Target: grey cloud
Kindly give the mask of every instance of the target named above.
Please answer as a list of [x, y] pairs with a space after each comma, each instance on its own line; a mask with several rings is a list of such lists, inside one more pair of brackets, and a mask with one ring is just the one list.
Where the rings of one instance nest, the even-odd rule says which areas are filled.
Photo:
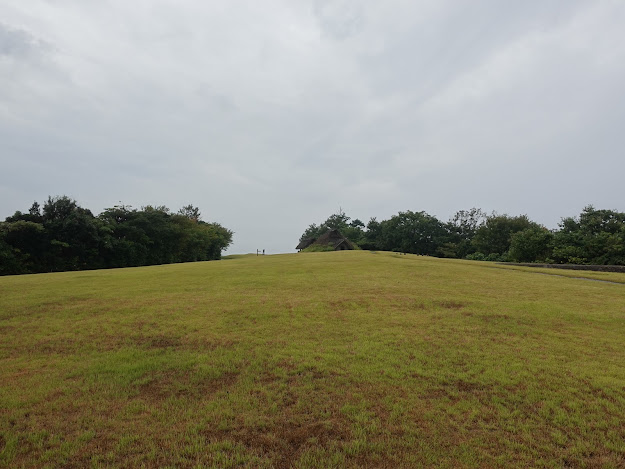
[[313, 0], [313, 12], [323, 32], [333, 39], [343, 40], [355, 35], [362, 31], [365, 19], [362, 4], [356, 0]]
[[51, 51], [52, 47], [46, 42], [36, 37], [27, 31], [22, 29], [12, 28], [0, 22], [0, 55], [17, 58], [26, 58], [32, 55]]
[[[265, 248], [270, 252], [291, 251], [302, 230], [342, 207], [350, 216], [386, 218], [400, 210], [425, 210], [445, 220], [457, 210], [477, 205], [488, 211], [523, 213], [552, 227], [564, 215], [575, 215], [587, 203], [624, 210], [621, 176], [625, 168], [620, 152], [625, 143], [619, 124], [625, 119], [625, 102], [621, 90], [625, 77], [625, 8], [616, 2], [533, 1], [517, 3], [483, 0], [466, 4], [450, 0], [398, 1], [318, 1], [306, 3], [281, 1], [230, 3], [200, 2], [176, 5], [156, 0], [148, 8], [137, 2], [57, 2], [54, 7], [0, 5], [0, 202], [0, 216], [27, 209], [32, 200], [65, 193], [96, 212], [121, 201], [130, 205], [164, 204], [175, 210], [189, 202], [199, 206], [206, 219], [218, 221], [236, 232], [232, 253]], [[55, 44], [54, 59], [33, 67], [34, 57], [44, 56], [45, 44]]]
[[565, 21], [576, 11], [575, 2], [548, 7], [548, 2], [524, 2], [512, 4], [489, 0], [468, 3], [446, 2], [449, 7], [442, 16], [431, 22], [425, 21], [415, 27], [391, 35], [385, 47], [374, 54], [363, 54], [361, 58], [362, 64], [368, 70], [367, 77], [378, 92], [393, 93], [407, 90], [412, 96], [416, 105], [430, 97], [460, 74], [477, 66], [491, 55], [510, 42], [535, 30], [549, 29]]

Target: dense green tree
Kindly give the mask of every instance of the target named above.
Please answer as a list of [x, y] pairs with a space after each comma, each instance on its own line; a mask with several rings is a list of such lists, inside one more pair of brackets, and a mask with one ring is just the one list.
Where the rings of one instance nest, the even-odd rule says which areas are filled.
[[189, 205], [183, 207], [179, 210], [178, 214], [183, 216], [197, 223], [201, 220], [201, 214], [199, 208], [193, 206], [193, 205], [189, 204]]
[[42, 218], [40, 205], [35, 201], [27, 213], [23, 213], [20, 211], [15, 211], [14, 215], [10, 216], [5, 219], [6, 222], [27, 221], [37, 223], [43, 223], [43, 218]]
[[472, 240], [478, 230], [484, 223], [487, 217], [485, 213], [479, 208], [472, 208], [468, 210], [460, 210], [454, 214], [445, 227], [448, 232], [447, 240], [439, 247], [439, 252], [445, 257], [453, 257], [464, 258], [475, 251], [475, 247]]
[[202, 221], [196, 222], [194, 218], [190, 218], [185, 215], [174, 215], [171, 220], [178, 228], [178, 234], [177, 239], [179, 243], [177, 247], [177, 256], [180, 262], [212, 260], [221, 258], [221, 252], [229, 246], [232, 240], [233, 233], [216, 223], [207, 223]]
[[472, 240], [473, 245], [476, 251], [482, 253], [489, 259], [496, 259], [505, 260], [509, 251], [513, 234], [533, 227], [539, 227], [541, 226], [532, 221], [525, 215], [516, 216], [500, 215], [494, 213], [486, 218], [485, 222], [478, 227]]
[[337, 228], [363, 249], [397, 251], [440, 256], [499, 261], [512, 260], [522, 262], [592, 263], [601, 264], [625, 264], [625, 214], [612, 210], [598, 210], [588, 205], [577, 218], [564, 218], [560, 224], [559, 230], [551, 231], [532, 221], [526, 215], [514, 216], [493, 214], [488, 216], [479, 208], [458, 211], [447, 223], [441, 223], [434, 217], [424, 212], [401, 212], [387, 220], [379, 221], [372, 217], [366, 226], [359, 220], [352, 221], [342, 212], [332, 215], [324, 223], [310, 225], [299, 240], [319, 236], [331, 228]]
[[441, 222], [435, 217], [423, 212], [417, 212], [407, 211], [405, 212], [400, 212], [389, 219], [381, 222], [381, 232], [376, 244], [380, 249], [385, 250], [427, 255], [436, 255], [438, 247], [445, 240], [447, 232]]
[[376, 250], [381, 249], [382, 229], [382, 224], [373, 216], [369, 221], [366, 226], [366, 231], [364, 232], [363, 239], [362, 243], [360, 247], [364, 249], [372, 250]]
[[22, 273], [24, 268], [17, 256], [16, 249], [5, 241], [5, 223], [0, 223], [0, 275], [6, 275], [18, 273]]
[[100, 239], [99, 226], [96, 222], [95, 218], [90, 211], [79, 206], [75, 200], [64, 196], [60, 197], [49, 197], [42, 209], [43, 224], [48, 240], [48, 246], [45, 257], [45, 266], [47, 271], [78, 270], [100, 267]]
[[554, 234], [554, 248], [553, 257], [555, 262], [562, 263], [595, 264], [604, 265], [608, 264], [619, 265], [625, 265], [625, 214], [614, 210], [598, 210], [591, 206], [586, 206], [578, 218], [569, 217], [562, 219], [559, 231]]
[[40, 272], [44, 271], [42, 264], [47, 242], [44, 228], [42, 224], [30, 221], [22, 220], [16, 215], [10, 217], [13, 221], [0, 223], [0, 247], [2, 263], [0, 270], [3, 274], [12, 273], [19, 273]]
[[562, 219], [559, 225], [559, 230], [554, 233], [552, 257], [556, 263], [584, 264], [588, 263], [587, 254], [584, 247], [584, 236], [580, 228], [579, 221], [572, 217], [567, 217]]
[[299, 242], [303, 241], [303, 240], [316, 238], [321, 235], [320, 231], [319, 226], [314, 223], [313, 223], [308, 226], [300, 237]]
[[307, 239], [319, 237], [331, 229], [338, 229], [347, 239], [359, 246], [367, 240], [365, 240], [364, 223], [358, 219], [351, 220], [341, 209], [338, 213], [330, 215], [325, 221], [318, 225], [313, 223], [308, 227], [300, 237], [300, 241]]
[[450, 222], [450, 223], [462, 239], [469, 239], [473, 237], [480, 226], [484, 224], [487, 218], [487, 214], [480, 209], [475, 207], [468, 210], [461, 210], [455, 213]]
[[[122, 205], [107, 209], [96, 217], [88, 210], [81, 207], [71, 197], [51, 197], [41, 206], [35, 201], [26, 213], [18, 211], [0, 223], [0, 274], [6, 274], [130, 266], [219, 259], [223, 250], [231, 244], [233, 233], [219, 224], [203, 222], [198, 207], [187, 205], [174, 214], [165, 206], [146, 206], [139, 210]], [[448, 257], [462, 257], [487, 260], [513, 260], [521, 262], [544, 262], [625, 265], [625, 213], [587, 206], [578, 217], [563, 218], [558, 229], [552, 232], [533, 222], [525, 215], [514, 217], [494, 214], [487, 216], [479, 209], [461, 210], [447, 224], [424, 212], [401, 212], [382, 222], [372, 217], [366, 225], [359, 219], [352, 220], [341, 210], [318, 225], [312, 224], [303, 233], [301, 239], [320, 236], [330, 229], [338, 229], [355, 244], [366, 249], [376, 249]]]
[[553, 233], [547, 229], [539, 226], [533, 226], [520, 231], [516, 232], [511, 235], [511, 243], [509, 251], [509, 257], [512, 261], [525, 263], [534, 262], [549, 262], [553, 253]]
[[105, 210], [97, 217], [66, 196], [58, 197], [49, 197], [42, 207], [35, 202], [27, 213], [17, 212], [0, 224], [0, 274], [28, 273], [35, 272], [135, 266], [190, 261], [220, 259], [222, 251], [230, 245], [233, 233], [220, 225], [201, 221], [199, 209], [189, 205], [174, 214], [165, 206], [147, 206], [138, 211], [129, 206], [120, 205]]
[[136, 223], [138, 211], [129, 206], [121, 205], [106, 209], [97, 217], [101, 220], [106, 236], [104, 240], [104, 249], [106, 253], [107, 267], [124, 267], [145, 265], [147, 261], [148, 250], [147, 246], [150, 240], [144, 231], [140, 228], [141, 223]]
[[620, 234], [625, 226], [625, 213], [621, 213], [613, 210], [599, 209], [601, 210], [595, 209], [591, 204], [590, 206], [585, 207], [579, 217], [579, 227], [586, 235], [597, 235], [601, 233]]
[[215, 222], [209, 223], [205, 223], [201, 222], [199, 226], [211, 233], [212, 244], [209, 250], [209, 256], [208, 260], [213, 259], [220, 259], [222, 251], [228, 248], [232, 242], [233, 236], [234, 233], [230, 230]]

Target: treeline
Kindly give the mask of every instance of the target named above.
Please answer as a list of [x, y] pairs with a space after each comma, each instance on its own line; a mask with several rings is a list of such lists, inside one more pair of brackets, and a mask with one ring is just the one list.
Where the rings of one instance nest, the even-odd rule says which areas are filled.
[[0, 223], [0, 275], [61, 271], [125, 267], [220, 259], [222, 251], [230, 245], [233, 233], [219, 224], [202, 221], [199, 209], [190, 204], [174, 214], [164, 206], [146, 206], [139, 210], [122, 205], [106, 209], [95, 217], [90, 210], [80, 207], [74, 199], [63, 197], [50, 197], [42, 206], [35, 201], [27, 213], [17, 212]]
[[609, 210], [599, 210], [587, 205], [578, 217], [563, 218], [557, 230], [550, 230], [531, 220], [526, 215], [512, 216], [493, 213], [489, 215], [477, 208], [457, 212], [453, 218], [445, 223], [424, 212], [400, 212], [387, 220], [379, 221], [373, 218], [365, 225], [360, 219], [352, 220], [342, 212], [333, 215], [319, 225], [311, 224], [299, 239], [316, 238], [331, 228], [338, 229], [351, 241], [363, 249], [393, 251], [451, 258], [461, 258], [477, 260], [569, 264], [625, 265], [625, 213]]

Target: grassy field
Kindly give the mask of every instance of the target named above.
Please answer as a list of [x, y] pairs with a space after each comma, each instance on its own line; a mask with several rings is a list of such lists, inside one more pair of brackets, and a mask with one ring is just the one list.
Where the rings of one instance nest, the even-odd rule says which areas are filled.
[[[350, 467], [625, 467], [625, 284], [625, 274], [539, 272], [484, 263], [360, 251], [240, 257], [223, 261], [114, 270], [47, 274], [0, 278], [0, 467], [288, 467], [311, 468]], [[558, 276], [573, 274], [617, 282], [608, 283]]]

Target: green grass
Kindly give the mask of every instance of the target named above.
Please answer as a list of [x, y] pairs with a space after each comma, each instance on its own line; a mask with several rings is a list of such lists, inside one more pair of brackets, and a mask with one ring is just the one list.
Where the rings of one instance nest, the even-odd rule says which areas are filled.
[[[493, 268], [493, 264], [361, 251], [267, 256], [242, 256], [223, 261], [113, 270], [0, 277], [0, 467], [295, 467], [299, 468], [366, 467], [625, 467], [625, 285], [546, 275], [524, 268]], [[623, 283], [625, 275], [613, 273], [601, 278]], [[573, 272], [578, 277], [597, 273]]]

